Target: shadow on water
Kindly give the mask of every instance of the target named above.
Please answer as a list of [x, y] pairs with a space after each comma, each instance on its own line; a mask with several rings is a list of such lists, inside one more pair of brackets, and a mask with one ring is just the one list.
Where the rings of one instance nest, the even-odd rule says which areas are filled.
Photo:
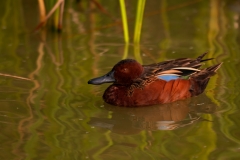
[[217, 110], [217, 105], [212, 102], [204, 93], [202, 95], [188, 99], [167, 104], [157, 105], [145, 107], [131, 108], [113, 106], [105, 103], [105, 109], [112, 112], [112, 117], [110, 118], [92, 117], [88, 123], [89, 125], [110, 130], [114, 133], [126, 135], [130, 135], [139, 133], [143, 130], [151, 131], [162, 130], [173, 130], [192, 125], [197, 124], [195, 123], [204, 121], [208, 123], [212, 121], [202, 118], [202, 114], [214, 114]]

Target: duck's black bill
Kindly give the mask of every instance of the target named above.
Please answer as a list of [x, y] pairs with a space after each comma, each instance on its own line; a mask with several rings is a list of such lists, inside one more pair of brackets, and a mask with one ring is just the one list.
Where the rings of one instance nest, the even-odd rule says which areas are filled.
[[110, 83], [115, 82], [114, 73], [115, 72], [111, 71], [110, 72], [103, 76], [89, 80], [88, 83], [89, 84], [99, 85], [105, 83]]

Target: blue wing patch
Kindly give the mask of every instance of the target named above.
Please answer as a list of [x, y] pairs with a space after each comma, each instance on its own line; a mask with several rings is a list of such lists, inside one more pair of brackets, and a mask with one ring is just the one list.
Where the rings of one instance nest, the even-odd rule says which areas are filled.
[[179, 78], [179, 76], [175, 75], [162, 75], [158, 76], [158, 78], [166, 81], [174, 80]]

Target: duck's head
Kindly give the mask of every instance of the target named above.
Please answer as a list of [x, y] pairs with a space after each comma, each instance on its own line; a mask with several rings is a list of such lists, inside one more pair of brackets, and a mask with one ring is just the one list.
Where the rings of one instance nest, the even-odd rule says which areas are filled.
[[126, 60], [122, 60], [115, 65], [110, 72], [100, 77], [89, 80], [88, 83], [89, 84], [99, 85], [105, 83], [112, 83], [124, 85], [128, 85], [132, 83], [135, 79], [139, 78], [143, 72], [143, 68], [141, 64], [136, 61], [132, 59], [124, 59]]

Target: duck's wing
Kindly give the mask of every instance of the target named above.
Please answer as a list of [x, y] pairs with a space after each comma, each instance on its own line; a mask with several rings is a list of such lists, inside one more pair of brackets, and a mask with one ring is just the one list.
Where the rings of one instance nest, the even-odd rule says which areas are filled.
[[213, 58], [205, 59], [202, 58], [208, 53], [205, 53], [201, 55], [195, 59], [186, 58], [182, 58], [171, 60], [161, 62], [153, 64], [148, 65], [144, 65], [145, 68], [150, 68], [155, 69], [159, 71], [170, 70], [168, 69], [179, 67], [183, 67], [196, 68], [196, 69], [200, 67], [201, 67], [202, 63], [202, 62], [210, 60], [214, 59]]
[[184, 77], [188, 78], [191, 75], [195, 73], [201, 71], [197, 68], [201, 67], [202, 63], [202, 62], [213, 59], [214, 58], [204, 59], [202, 58], [208, 53], [205, 53], [195, 59], [185, 58], [181, 58], [173, 60], [170, 60], [154, 64], [146, 65], [143, 66], [145, 71], [146, 72], [142, 75], [143, 79], [147, 79], [149, 77], [157, 77], [164, 80], [168, 81], [174, 79], [176, 79], [180, 77]]
[[169, 81], [175, 79], [182, 78], [187, 79], [192, 75], [200, 71], [201, 70], [193, 68], [187, 67], [176, 67], [178, 68], [173, 68], [169, 70], [163, 71], [156, 74], [156, 76], [160, 79], [167, 81]]

